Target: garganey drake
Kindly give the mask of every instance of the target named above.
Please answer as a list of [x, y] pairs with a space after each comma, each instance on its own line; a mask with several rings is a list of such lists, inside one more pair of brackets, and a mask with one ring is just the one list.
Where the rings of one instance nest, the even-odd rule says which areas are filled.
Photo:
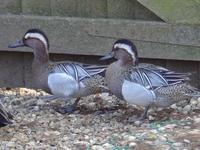
[[103, 92], [107, 91], [104, 80], [105, 66], [101, 65], [92, 65], [84, 64], [73, 62], [53, 62], [49, 61], [49, 41], [45, 33], [39, 29], [29, 29], [25, 34], [22, 39], [8, 46], [9, 48], [24, 47], [24, 46], [29, 47], [33, 49], [34, 57], [32, 64], [32, 79], [36, 86], [35, 88], [39, 88], [44, 90], [49, 93], [57, 97], [62, 97], [66, 99], [71, 98], [77, 98], [74, 104], [70, 107], [66, 108], [64, 112], [73, 112], [75, 109], [80, 97]]
[[[11, 120], [13, 118], [12, 114], [11, 114], [6, 110], [0, 100], [0, 126], [4, 126], [12, 123]], [[4, 96], [0, 94], [0, 99], [4, 97]]]
[[198, 90], [192, 87], [186, 82], [189, 78], [190, 73], [178, 73], [169, 70], [162, 67], [151, 64], [138, 64], [138, 53], [135, 45], [130, 41], [126, 39], [120, 39], [115, 42], [113, 46], [112, 51], [108, 54], [101, 58], [101, 60], [106, 60], [114, 57], [114, 58], [118, 60], [109, 65], [106, 71], [106, 75], [105, 76], [107, 85], [111, 92], [118, 97], [128, 102], [136, 105], [145, 107], [145, 111], [141, 117], [142, 120], [147, 117], [147, 112], [150, 106], [167, 107], [177, 102], [182, 100], [186, 100], [194, 96], [200, 96], [200, 94]]

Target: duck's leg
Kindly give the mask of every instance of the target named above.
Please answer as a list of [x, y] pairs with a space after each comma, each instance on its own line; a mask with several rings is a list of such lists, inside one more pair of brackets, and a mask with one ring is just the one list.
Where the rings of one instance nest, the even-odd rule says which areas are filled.
[[140, 118], [138, 119], [142, 121], [143, 121], [147, 118], [147, 114], [150, 107], [150, 105], [149, 105], [147, 106], [146, 106], [144, 111]]
[[81, 97], [77, 98], [73, 104], [69, 106], [65, 107], [61, 107], [56, 109], [57, 112], [62, 113], [60, 114], [72, 113], [77, 110], [77, 105], [81, 98], [79, 98]]

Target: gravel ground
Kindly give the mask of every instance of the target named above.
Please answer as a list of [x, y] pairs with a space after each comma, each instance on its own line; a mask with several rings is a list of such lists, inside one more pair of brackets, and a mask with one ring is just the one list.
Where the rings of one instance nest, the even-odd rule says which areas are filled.
[[149, 120], [141, 124], [137, 119], [141, 114], [143, 109], [127, 104], [122, 101], [118, 101], [116, 98], [105, 93], [101, 95], [101, 99], [93, 96], [89, 96], [82, 99], [79, 104], [79, 109], [73, 114], [61, 114], [56, 112], [54, 108], [62, 106], [66, 106], [69, 104], [59, 99], [46, 103], [40, 98], [47, 93], [42, 91], [38, 91], [22, 88], [15, 89], [0, 89], [0, 93], [7, 95], [2, 101], [8, 110], [13, 113], [15, 117], [12, 125], [7, 126], [0, 128], [0, 149], [53, 149], [86, 150], [130, 150], [128, 149], [145, 150], [153, 149], [160, 150], [174, 150], [178, 149], [183, 150], [200, 150], [200, 99], [191, 99], [190, 103], [185, 103], [174, 105], [167, 109], [151, 109], [149, 113]]

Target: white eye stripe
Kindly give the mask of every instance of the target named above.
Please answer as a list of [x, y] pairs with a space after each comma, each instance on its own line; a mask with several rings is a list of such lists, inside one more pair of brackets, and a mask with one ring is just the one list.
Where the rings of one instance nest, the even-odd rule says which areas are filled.
[[40, 41], [44, 43], [45, 47], [48, 48], [48, 46], [47, 42], [45, 38], [42, 34], [38, 33], [27, 33], [24, 38], [26, 39], [31, 38], [36, 38], [40, 40]]
[[135, 55], [132, 50], [131, 46], [130, 46], [126, 44], [120, 43], [118, 43], [114, 45], [114, 49], [115, 48], [125, 49], [132, 57], [134, 61], [135, 59]]

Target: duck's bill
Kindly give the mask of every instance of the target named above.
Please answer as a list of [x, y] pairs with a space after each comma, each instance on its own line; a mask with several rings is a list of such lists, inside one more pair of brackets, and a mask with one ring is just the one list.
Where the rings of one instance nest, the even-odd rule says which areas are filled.
[[9, 48], [14, 48], [21, 47], [25, 46], [22, 40], [17, 40], [16, 42], [8, 45]]
[[111, 52], [107, 54], [99, 59], [99, 60], [104, 61], [102, 60], [107, 60], [113, 58], [113, 53]]

